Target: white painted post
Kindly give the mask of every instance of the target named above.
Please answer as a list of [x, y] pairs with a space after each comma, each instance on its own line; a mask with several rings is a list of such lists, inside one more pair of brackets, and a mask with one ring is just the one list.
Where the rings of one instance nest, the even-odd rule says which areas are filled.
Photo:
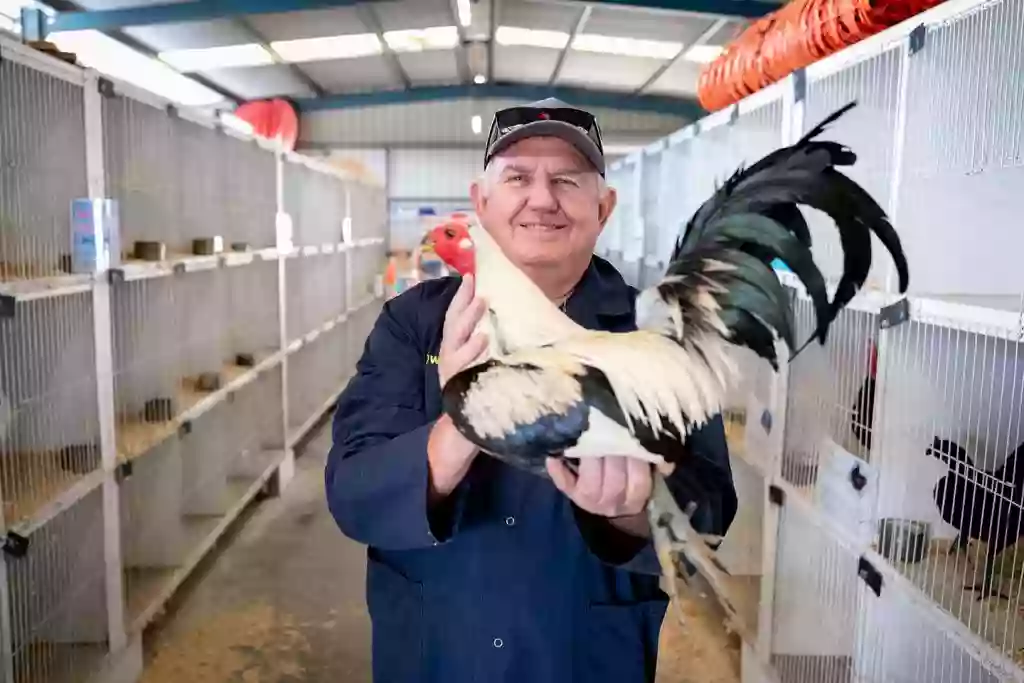
[[[104, 551], [106, 569], [106, 588], [109, 646], [111, 653], [118, 653], [127, 645], [122, 571], [120, 504], [119, 485], [116, 479], [117, 458], [113, 368], [112, 322], [111, 315], [111, 288], [105, 272], [101, 272], [97, 278], [93, 288], [93, 317], [96, 369], [97, 402], [100, 433], [101, 460], [104, 473], [103, 486]], [[84, 122], [86, 138], [86, 163], [89, 197], [95, 199], [106, 198], [103, 133], [103, 97], [100, 92], [101, 76], [91, 71], [85, 81], [84, 98]]]

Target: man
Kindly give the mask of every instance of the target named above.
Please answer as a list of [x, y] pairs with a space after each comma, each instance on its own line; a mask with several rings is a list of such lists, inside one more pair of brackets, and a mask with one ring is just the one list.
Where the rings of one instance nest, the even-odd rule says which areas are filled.
[[[385, 304], [365, 347], [354, 377], [339, 400], [334, 422], [334, 442], [325, 473], [329, 507], [343, 533], [368, 546], [367, 601], [373, 624], [373, 666], [375, 683], [569, 683], [636, 683], [653, 680], [660, 629], [667, 605], [644, 511], [652, 486], [650, 467], [616, 456], [581, 463], [577, 477], [556, 460], [547, 461], [550, 480], [506, 465], [476, 450], [440, 412], [440, 388], [450, 376], [480, 356], [486, 341], [470, 335], [487, 304], [474, 296], [472, 279], [447, 277], [422, 283]], [[509, 258], [573, 319], [588, 329], [633, 330], [635, 293], [609, 263], [593, 255], [594, 244], [615, 206], [616, 192], [605, 185], [601, 136], [594, 116], [553, 99], [496, 113], [485, 152], [485, 173], [470, 189], [478, 218]], [[724, 534], [736, 512], [736, 500], [720, 417], [689, 439], [691, 448], [705, 465], [678, 472], [673, 481], [697, 503], [701, 531]]]

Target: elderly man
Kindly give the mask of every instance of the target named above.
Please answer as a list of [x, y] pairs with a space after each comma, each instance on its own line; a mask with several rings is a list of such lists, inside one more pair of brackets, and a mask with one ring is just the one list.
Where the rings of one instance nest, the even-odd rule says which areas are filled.
[[[470, 335], [487, 304], [474, 296], [472, 277], [426, 281], [386, 303], [367, 341], [356, 374], [340, 398], [334, 420], [334, 442], [325, 472], [328, 505], [342, 532], [368, 546], [367, 601], [373, 625], [373, 667], [375, 683], [568, 683], [638, 683], [654, 679], [659, 634], [667, 603], [643, 508], [653, 488], [649, 466], [625, 458], [609, 457], [582, 463], [577, 474], [549, 459], [549, 479], [515, 469], [478, 452], [440, 412], [440, 388], [449, 377], [479, 356], [486, 341]], [[594, 116], [553, 99], [496, 112], [486, 147], [483, 178], [470, 188], [478, 218], [509, 258], [573, 319], [587, 328], [614, 331], [633, 330], [636, 293], [609, 263], [593, 255], [594, 245], [615, 206], [616, 193], [605, 185], [601, 136]], [[698, 505], [696, 522], [702, 531], [724, 534], [736, 512], [736, 500], [720, 417], [691, 437], [690, 446], [709, 466], [672, 475]]]

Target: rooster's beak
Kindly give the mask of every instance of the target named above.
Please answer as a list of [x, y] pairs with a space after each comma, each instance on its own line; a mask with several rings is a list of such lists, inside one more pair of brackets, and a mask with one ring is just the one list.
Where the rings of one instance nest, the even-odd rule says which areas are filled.
[[421, 252], [430, 253], [434, 253], [435, 249], [433, 241], [426, 241], [421, 246]]

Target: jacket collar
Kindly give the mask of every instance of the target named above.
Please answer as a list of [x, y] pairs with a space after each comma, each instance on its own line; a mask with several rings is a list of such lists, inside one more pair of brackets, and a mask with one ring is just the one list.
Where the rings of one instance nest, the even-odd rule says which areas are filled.
[[633, 314], [636, 290], [625, 282], [620, 273], [606, 260], [595, 255], [566, 305], [566, 314], [584, 327], [601, 329], [611, 322], [608, 318], [624, 318]]

